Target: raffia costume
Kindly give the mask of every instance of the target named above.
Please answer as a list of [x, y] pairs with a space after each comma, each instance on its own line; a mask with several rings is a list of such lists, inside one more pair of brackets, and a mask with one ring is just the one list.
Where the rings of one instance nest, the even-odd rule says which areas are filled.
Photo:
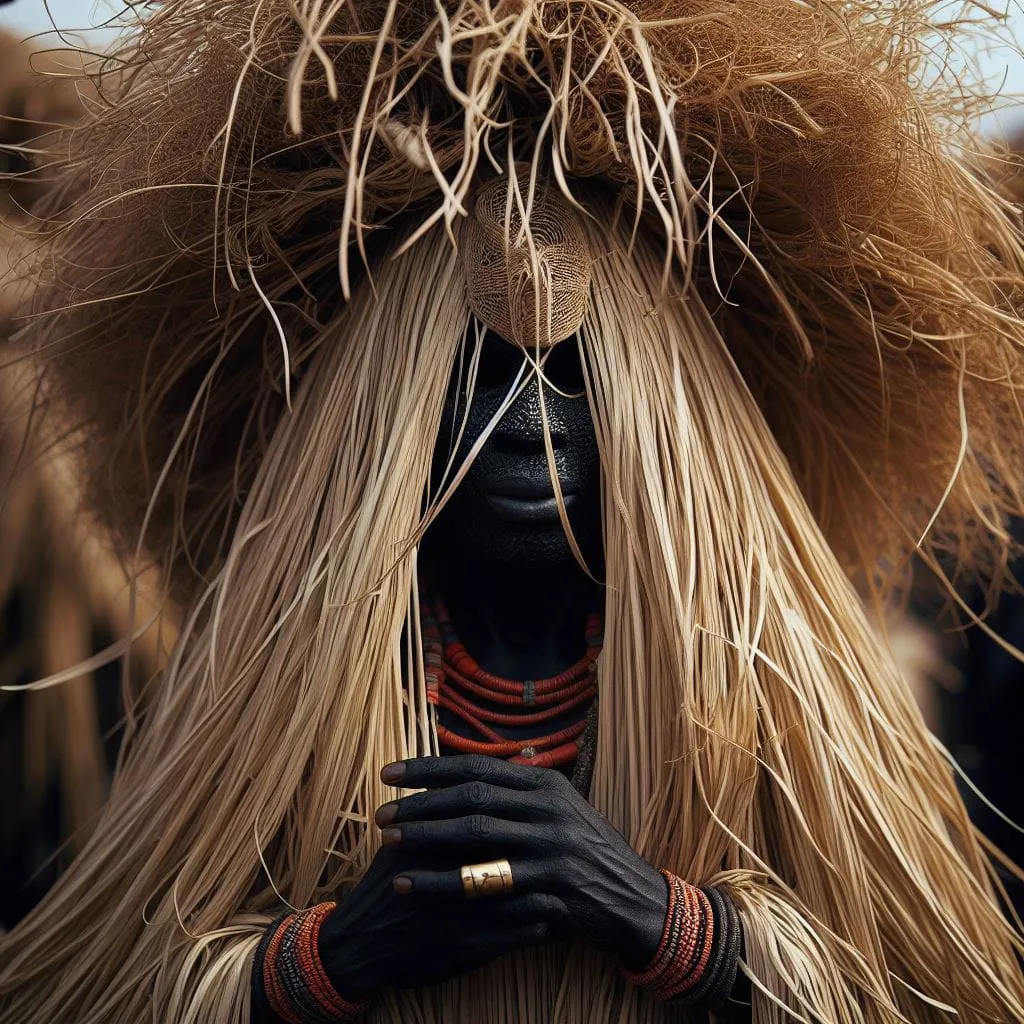
[[[555, 336], [565, 289], [531, 230], [547, 203], [590, 269], [578, 315], [603, 469], [607, 602], [592, 799], [650, 863], [726, 889], [741, 912], [757, 1024], [788, 1018], [851, 1022], [1024, 1020], [1019, 939], [1003, 919], [949, 768], [862, 610], [847, 573], [872, 581], [917, 542], [951, 544], [976, 563], [1001, 559], [1000, 515], [1021, 508], [1021, 238], [1014, 211], [955, 157], [965, 94], [927, 77], [928, 54], [957, 29], [929, 24], [923, 5], [859, 3], [398, 3], [181, 0], [158, 8], [107, 71], [111, 103], [77, 136], [31, 329], [54, 400], [81, 422], [95, 501], [121, 535], [161, 556], [194, 612], [88, 847], [51, 896], [2, 947], [0, 1017], [22, 1022], [246, 1021], [252, 953], [282, 900], [309, 906], [360, 875], [379, 840], [367, 818], [385, 797], [378, 766], [435, 747], [416, 642], [417, 542], [453, 482], [427, 479], [445, 391], [473, 312], [534, 354]], [[576, 945], [523, 954], [429, 991], [387, 993], [374, 1019], [398, 1021], [660, 1021], [669, 1017], [591, 950]], [[485, 219], [466, 229], [483, 185], [505, 178], [499, 253], [507, 288], [488, 304]]]

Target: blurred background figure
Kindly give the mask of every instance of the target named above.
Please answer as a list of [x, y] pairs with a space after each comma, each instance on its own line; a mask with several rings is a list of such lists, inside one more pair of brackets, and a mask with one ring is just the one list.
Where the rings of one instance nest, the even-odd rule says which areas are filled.
[[[988, 840], [1016, 865], [1024, 865], [1024, 790], [1020, 783], [1024, 754], [1024, 665], [1018, 652], [1024, 651], [1024, 596], [1016, 586], [994, 602], [988, 588], [978, 583], [959, 587], [957, 604], [928, 571], [920, 571], [908, 613], [889, 623], [889, 635], [895, 655], [914, 689], [932, 730], [954, 757], [962, 774], [958, 784], [972, 819]], [[1015, 911], [1024, 917], [1024, 885], [1007, 866], [1001, 873]], [[1019, 558], [1008, 569], [1014, 581], [1024, 581], [1024, 558]], [[1024, 524], [1017, 523], [1012, 527], [1018, 543], [1024, 543]]]
[[[55, 436], [48, 451], [30, 431], [36, 396], [7, 348], [0, 369], [0, 687], [22, 686], [83, 664], [117, 640], [139, 633], [131, 652], [132, 678], [144, 682], [156, 672], [175, 636], [172, 624], [158, 615], [159, 589], [154, 578], [142, 576], [133, 600], [127, 571], [107, 550], [99, 530], [79, 514], [79, 488], [72, 452]], [[62, 865], [83, 844], [104, 801], [117, 748], [122, 707], [119, 661], [99, 658], [111, 662], [94, 672], [78, 671], [60, 685], [34, 691], [0, 691], [0, 881], [0, 927], [9, 927], [35, 903]], [[6, 341], [17, 329], [17, 309], [31, 287], [22, 267], [42, 226], [32, 219], [32, 208], [48, 187], [59, 151], [51, 148], [54, 130], [74, 123], [84, 112], [85, 97], [70, 76], [76, 71], [72, 56], [38, 52], [9, 33], [0, 33], [0, 338]]]
[[[973, 581], [960, 582], [954, 599], [926, 568], [918, 566], [909, 614], [895, 630], [894, 650], [917, 691], [930, 725], [955, 758], [964, 775], [960, 788], [973, 820], [989, 840], [1016, 864], [1024, 866], [1024, 788], [1020, 783], [1024, 759], [1024, 653], [1024, 555], [1001, 571], [998, 581], [1008, 589], [999, 596], [985, 582]], [[1024, 209], [1024, 128], [1017, 117], [1018, 129], [1009, 136], [1005, 158], [992, 161], [987, 171], [1000, 191]], [[1024, 885], [1008, 871], [1002, 873], [1016, 911], [1024, 917]], [[1024, 550], [1024, 521], [1008, 524], [1018, 544]], [[956, 566], [943, 567], [951, 579], [955, 579]]]

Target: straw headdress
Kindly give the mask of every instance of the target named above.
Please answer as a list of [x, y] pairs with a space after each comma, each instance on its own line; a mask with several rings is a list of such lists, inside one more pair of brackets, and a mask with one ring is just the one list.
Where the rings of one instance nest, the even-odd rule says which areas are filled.
[[[531, 352], [576, 331], [602, 453], [607, 580], [600, 725], [592, 798], [650, 862], [728, 889], [742, 914], [755, 1021], [1010, 1021], [1024, 1019], [1019, 937], [1004, 920], [949, 766], [863, 613], [846, 572], [896, 568], [908, 548], [944, 543], [977, 564], [1004, 558], [1001, 516], [1021, 508], [1020, 295], [1024, 262], [1017, 214], [962, 158], [973, 97], [935, 63], [961, 30], [922, 1], [682, 3], [299, 0], [175, 0], [155, 8], [103, 70], [106, 106], [71, 140], [66, 185], [48, 215], [63, 222], [41, 249], [38, 301], [25, 329], [53, 401], [80, 424], [94, 501], [132, 546], [157, 553], [195, 609], [156, 700], [129, 749], [101, 825], [54, 893], [2, 948], [0, 1012], [5, 1022], [245, 1021], [251, 954], [281, 899], [305, 905], [360, 875], [378, 842], [367, 818], [384, 795], [375, 770], [390, 758], [437, 749], [415, 648], [416, 542], [448, 492], [429, 470], [447, 382], [475, 313]], [[597, 953], [574, 946], [517, 957], [430, 991], [389, 993], [375, 1012], [391, 1021], [661, 1021], [667, 1013], [628, 987]], [[499, 253], [507, 291], [487, 285], [481, 264]]]

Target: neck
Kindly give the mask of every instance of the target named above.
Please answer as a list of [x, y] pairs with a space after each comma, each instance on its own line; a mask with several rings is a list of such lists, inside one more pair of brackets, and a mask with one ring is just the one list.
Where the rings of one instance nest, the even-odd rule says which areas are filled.
[[436, 584], [447, 606], [455, 631], [466, 648], [484, 669], [509, 678], [538, 678], [556, 674], [579, 659], [585, 651], [585, 622], [597, 599], [597, 587], [574, 562], [552, 567], [494, 564], [461, 559], [436, 578]]

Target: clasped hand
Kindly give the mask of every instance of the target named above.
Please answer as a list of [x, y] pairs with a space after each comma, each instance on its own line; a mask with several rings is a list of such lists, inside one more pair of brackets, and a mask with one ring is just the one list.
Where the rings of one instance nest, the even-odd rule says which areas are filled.
[[[513, 950], [578, 935], [635, 970], [645, 965], [656, 951], [667, 912], [667, 890], [663, 877], [628, 845], [623, 836], [556, 771], [515, 765], [495, 758], [470, 755], [412, 759], [384, 767], [384, 783], [424, 791], [383, 805], [376, 814], [384, 845], [367, 873], [322, 926], [319, 949], [330, 979], [346, 998], [361, 999], [384, 987], [410, 987], [438, 983]], [[462, 865], [507, 858], [513, 870], [513, 893], [466, 900], [459, 869]]]

